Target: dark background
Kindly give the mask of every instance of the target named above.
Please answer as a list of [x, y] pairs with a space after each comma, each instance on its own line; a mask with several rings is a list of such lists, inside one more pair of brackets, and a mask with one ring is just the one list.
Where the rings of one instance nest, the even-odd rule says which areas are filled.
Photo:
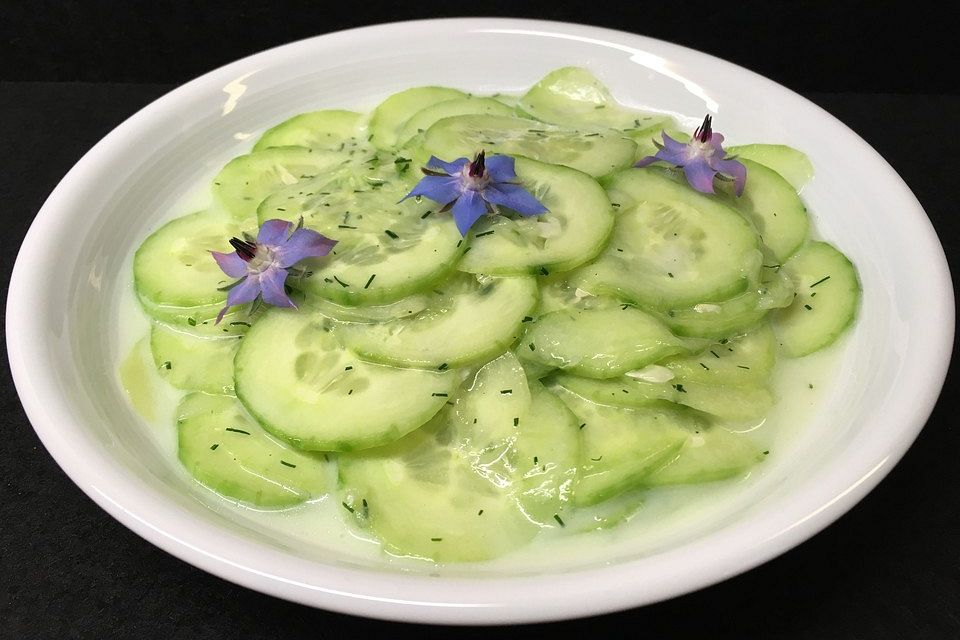
[[[620, 7], [584, 2], [399, 3], [370, 0], [360, 3], [296, 2], [272, 3], [267, 0], [27, 2], [0, 1], [0, 202], [0, 267], [5, 284], [21, 239], [43, 200], [73, 163], [96, 141], [133, 112], [185, 80], [241, 56], [294, 39], [374, 22], [449, 15], [501, 15], [566, 20], [624, 29], [688, 45], [749, 67], [811, 98], [852, 127], [889, 160], [916, 193], [938, 231], [955, 270], [958, 257], [956, 120], [959, 113], [956, 26], [934, 4], [915, 3], [894, 11], [878, 3], [624, 2]], [[421, 637], [543, 636], [572, 632], [586, 637], [855, 639], [960, 638], [960, 484], [957, 474], [959, 388], [951, 371], [941, 403], [915, 445], [879, 488], [829, 529], [779, 558], [717, 586], [646, 608], [586, 620], [505, 630], [460, 630], [392, 625], [317, 611], [264, 596], [209, 576], [149, 545], [104, 514], [69, 481], [39, 444], [20, 407], [5, 365], [0, 378], [0, 638], [217, 638], [376, 637], [414, 631]]]

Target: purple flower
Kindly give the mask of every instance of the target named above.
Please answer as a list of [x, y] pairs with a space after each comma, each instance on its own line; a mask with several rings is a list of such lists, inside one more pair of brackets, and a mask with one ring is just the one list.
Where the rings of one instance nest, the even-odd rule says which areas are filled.
[[423, 170], [425, 176], [404, 199], [416, 196], [424, 196], [442, 205], [441, 212], [451, 209], [458, 228], [463, 236], [484, 213], [496, 214], [500, 205], [526, 216], [533, 216], [548, 212], [547, 208], [520, 184], [516, 175], [514, 158], [496, 154], [487, 159], [483, 150], [471, 161], [464, 157], [448, 163], [432, 156]]
[[655, 155], [643, 158], [634, 166], [645, 167], [657, 161], [665, 161], [683, 169], [688, 183], [698, 191], [710, 194], [714, 193], [713, 182], [718, 173], [722, 178], [733, 179], [735, 192], [738, 197], [742, 194], [746, 180], [746, 166], [732, 158], [726, 158], [726, 153], [722, 147], [723, 135], [712, 131], [712, 118], [707, 114], [701, 126], [696, 129], [690, 142], [685, 144], [669, 137], [666, 133], [662, 132], [663, 145], [655, 143], [659, 149]]
[[337, 241], [330, 239], [315, 231], [302, 228], [302, 219], [296, 227], [290, 222], [273, 218], [263, 223], [255, 240], [249, 236], [245, 239], [231, 238], [230, 243], [236, 250], [232, 253], [211, 252], [223, 272], [228, 276], [241, 279], [230, 285], [226, 305], [218, 314], [216, 322], [220, 322], [230, 307], [260, 299], [269, 304], [280, 307], [297, 307], [285, 291], [284, 285], [292, 266], [306, 258], [323, 256], [328, 254]]

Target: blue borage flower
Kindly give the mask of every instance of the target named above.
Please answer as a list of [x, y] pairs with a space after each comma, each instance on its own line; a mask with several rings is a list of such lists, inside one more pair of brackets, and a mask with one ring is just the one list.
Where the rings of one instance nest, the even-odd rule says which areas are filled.
[[506, 207], [524, 216], [533, 216], [545, 213], [549, 210], [521, 185], [515, 172], [515, 162], [513, 157], [499, 155], [485, 156], [485, 152], [481, 150], [472, 162], [466, 157], [447, 162], [432, 156], [422, 171], [425, 175], [404, 199], [417, 196], [423, 196], [442, 205], [441, 212], [450, 210], [463, 237], [483, 214], [497, 214], [499, 206]]
[[738, 197], [742, 194], [745, 185], [747, 171], [744, 165], [732, 158], [727, 158], [722, 145], [724, 138], [721, 134], [713, 132], [711, 115], [707, 115], [701, 126], [696, 129], [690, 142], [683, 143], [670, 138], [665, 132], [661, 132], [663, 144], [655, 143], [659, 149], [655, 155], [643, 158], [635, 166], [644, 167], [658, 161], [667, 162], [683, 169], [687, 182], [698, 191], [710, 194], [714, 193], [713, 180], [718, 174], [724, 178], [733, 180], [735, 192]]
[[280, 307], [297, 307], [286, 292], [284, 284], [294, 265], [305, 258], [326, 256], [337, 242], [315, 231], [302, 228], [303, 219], [295, 226], [290, 222], [273, 218], [263, 223], [256, 238], [231, 238], [230, 243], [236, 250], [232, 253], [210, 252], [226, 276], [241, 279], [226, 287], [229, 291], [225, 307], [218, 314], [216, 324], [220, 322], [230, 307], [261, 299], [265, 303]]

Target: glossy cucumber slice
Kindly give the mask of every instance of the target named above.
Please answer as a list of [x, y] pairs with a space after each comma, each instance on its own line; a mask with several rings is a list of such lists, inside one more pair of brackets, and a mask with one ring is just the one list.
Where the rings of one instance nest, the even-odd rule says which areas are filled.
[[659, 312], [658, 316], [677, 335], [706, 338], [721, 339], [731, 335], [748, 331], [764, 320], [772, 309], [787, 307], [793, 302], [795, 287], [790, 279], [778, 264], [764, 265], [759, 275], [760, 280], [746, 291], [732, 298], [712, 303], [702, 303], [688, 307]]
[[286, 507], [323, 496], [327, 486], [325, 465], [315, 457], [296, 450], [270, 436], [248, 416], [238, 401], [232, 396], [191, 393], [182, 400], [177, 410], [178, 456], [185, 468], [202, 484], [224, 496], [263, 507]]
[[449, 161], [462, 157], [472, 157], [483, 148], [489, 154], [503, 154], [518, 155], [550, 164], [557, 164], [573, 168], [593, 176], [601, 176], [629, 166], [634, 160], [636, 144], [619, 133], [606, 130], [578, 131], [524, 118], [492, 115], [470, 115], [446, 118], [437, 122], [423, 134], [421, 163], [431, 155]]
[[747, 168], [748, 180], [742, 195], [739, 199], [730, 194], [728, 201], [752, 221], [764, 242], [778, 261], [784, 262], [807, 240], [810, 224], [806, 209], [800, 200], [793, 186], [775, 171], [755, 162], [742, 158], [740, 160]]
[[298, 264], [313, 274], [308, 278], [290, 281], [291, 286], [343, 305], [364, 306], [387, 304], [431, 287], [451, 271], [466, 246], [450, 214], [438, 214], [436, 205], [426, 200], [409, 199], [401, 201], [416, 182], [408, 158], [381, 151], [336, 173], [278, 191], [263, 201], [258, 210], [258, 219], [280, 218], [293, 221], [302, 217], [306, 226], [339, 241], [329, 256]]
[[273, 147], [285, 147], [292, 146], [339, 151], [364, 146], [360, 139], [361, 134], [362, 114], [344, 110], [320, 110], [297, 115], [267, 130], [252, 148], [254, 152]]
[[321, 298], [312, 298], [309, 303], [311, 308], [316, 310], [322, 315], [342, 322], [363, 323], [380, 323], [405, 318], [412, 318], [429, 307], [432, 301], [431, 294], [416, 294], [391, 303], [382, 305], [360, 306], [341, 305]]
[[829, 244], [822, 242], [810, 242], [784, 265], [784, 270], [795, 283], [797, 295], [791, 306], [775, 313], [772, 318], [774, 331], [785, 353], [793, 357], [801, 357], [830, 345], [854, 322], [859, 306], [861, 290], [856, 270], [847, 257]]
[[250, 412], [267, 430], [303, 449], [349, 451], [374, 447], [394, 441], [425, 423], [444, 405], [459, 381], [453, 373], [394, 368], [364, 362], [340, 345], [331, 330], [332, 321], [315, 314], [274, 308], [267, 311], [245, 336], [235, 359], [237, 394]]
[[500, 275], [514, 275], [526, 273], [544, 273], [553, 270], [567, 270], [588, 261], [601, 251], [613, 227], [614, 221], [613, 209], [602, 188], [589, 176], [571, 169], [518, 158], [515, 165], [520, 182], [547, 207], [550, 212], [536, 217], [518, 217], [493, 216], [482, 219], [475, 227], [470, 249], [458, 266], [462, 271]]
[[755, 385], [765, 384], [771, 377], [776, 358], [776, 340], [769, 323], [764, 322], [752, 330], [744, 334], [721, 338], [695, 355], [679, 356], [665, 360], [662, 364], [676, 376], [688, 381], [696, 381], [708, 384]]
[[593, 294], [607, 294], [651, 308], [668, 309], [722, 300], [745, 290], [751, 280], [756, 278], [761, 266], [762, 257], [756, 232], [742, 216], [712, 197], [697, 192], [660, 171], [644, 169], [631, 169], [613, 176], [608, 185], [609, 198], [620, 207], [616, 225], [608, 246], [594, 262], [579, 269], [569, 280], [576, 286]]
[[622, 407], [637, 408], [664, 406], [666, 402], [681, 405], [709, 414], [726, 421], [741, 423], [755, 420], [764, 416], [773, 405], [774, 398], [767, 388], [756, 385], [727, 385], [703, 383], [678, 376], [661, 383], [646, 381], [629, 376], [600, 380], [565, 374], [561, 374], [552, 378], [556, 383], [594, 402]]
[[218, 290], [231, 282], [210, 255], [211, 250], [231, 252], [230, 237], [240, 236], [243, 230], [234, 220], [219, 212], [203, 211], [178, 218], [166, 224], [149, 236], [136, 251], [133, 264], [135, 288], [146, 312], [160, 319], [171, 319], [185, 324], [190, 317], [204, 319], [215, 316], [226, 300], [227, 292]]
[[390, 149], [399, 143], [399, 134], [404, 124], [421, 110], [441, 102], [469, 97], [465, 93], [451, 88], [426, 86], [408, 89], [391, 95], [376, 107], [372, 113], [369, 125], [370, 143], [381, 149]]
[[486, 360], [508, 349], [522, 333], [521, 323], [536, 304], [538, 286], [532, 277], [506, 278], [493, 278], [465, 275], [440, 285], [428, 309], [409, 319], [400, 319], [380, 324], [347, 324], [338, 328], [338, 334], [348, 347], [365, 358], [384, 363], [441, 370]]
[[645, 477], [675, 457], [699, 422], [693, 413], [659, 407], [639, 408], [624, 408], [595, 403], [561, 387], [550, 387], [576, 416], [581, 425], [581, 460], [574, 492], [574, 504], [579, 505], [592, 505], [642, 485]]
[[417, 112], [404, 123], [398, 135], [398, 145], [407, 144], [414, 137], [423, 133], [439, 120], [449, 117], [464, 115], [513, 115], [513, 109], [499, 101], [492, 98], [470, 97], [462, 97], [433, 104]]
[[668, 116], [637, 111], [626, 108], [617, 103], [606, 87], [586, 69], [577, 67], [564, 67], [550, 72], [522, 96], [517, 105], [518, 109], [535, 119], [550, 123], [573, 127], [606, 127], [614, 129], [644, 128], [668, 121]]
[[337, 169], [350, 159], [341, 152], [299, 147], [271, 147], [235, 158], [228, 163], [214, 179], [212, 190], [215, 198], [227, 212], [239, 220], [246, 220], [256, 215], [258, 205], [273, 192], [289, 186], [308, 181], [317, 176]]
[[764, 144], [751, 144], [730, 147], [726, 149], [727, 153], [740, 159], [744, 159], [759, 163], [775, 171], [790, 183], [797, 192], [801, 191], [814, 175], [814, 168], [808, 157], [802, 152], [786, 145]]
[[764, 455], [748, 436], [736, 434], [717, 426], [711, 426], [700, 430], [689, 437], [676, 458], [651, 474], [644, 481], [645, 485], [651, 487], [669, 485], [699, 483], [728, 479], [745, 473], [756, 464], [764, 459]]
[[693, 347], [689, 342], [676, 337], [657, 319], [637, 309], [625, 306], [611, 309], [560, 310], [546, 314], [527, 324], [521, 346], [526, 345], [529, 351], [524, 358], [552, 368], [561, 369], [589, 378], [613, 378], [666, 357], [692, 351]]
[[179, 389], [200, 391], [217, 394], [232, 394], [234, 390], [234, 378], [233, 361], [242, 336], [218, 337], [205, 337], [163, 324], [154, 323], [151, 330], [150, 344], [154, 361], [161, 376], [170, 384]]

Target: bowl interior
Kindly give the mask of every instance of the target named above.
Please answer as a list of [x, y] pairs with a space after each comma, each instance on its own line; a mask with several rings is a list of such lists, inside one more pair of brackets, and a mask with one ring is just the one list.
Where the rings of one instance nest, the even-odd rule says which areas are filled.
[[[222, 576], [296, 600], [373, 615], [463, 621], [478, 616], [477, 608], [498, 608], [501, 620], [559, 617], [646, 602], [714, 581], [772, 556], [828, 524], [874, 485], [909, 445], [931, 409], [943, 379], [953, 329], [952, 298], [942, 250], [920, 206], [889, 166], [847, 128], [805, 100], [751, 73], [705, 55], [654, 40], [598, 29], [529, 21], [454, 20], [399, 24], [339, 33], [290, 45], [231, 64], [176, 90], [127, 121], [84, 158], [49, 199], [25, 243], [11, 287], [8, 328], [16, 381], [33, 423], [51, 452], [82, 488], [130, 527], [172, 552]], [[864, 293], [859, 321], [835, 363], [835, 379], [791, 445], [791, 455], [772, 459], [760, 479], [680, 536], [651, 549], [620, 538], [599, 554], [553, 558], [537, 567], [400, 567], [338, 554], [334, 545], [308, 548], [234, 517], [189, 482], [128, 407], [117, 379], [119, 305], [131, 286], [130, 251], [163, 219], [189, 211], [192, 185], [247, 149], [260, 131], [292, 114], [319, 108], [370, 108], [389, 93], [412, 86], [436, 83], [482, 93], [521, 91], [552, 69], [566, 65], [588, 66], [626, 105], [673, 113], [690, 125], [710, 111], [729, 143], [780, 142], [808, 153], [818, 173], [803, 194], [821, 235], [847, 252], [860, 271]], [[617, 571], [629, 594], [619, 599], [595, 596], [576, 579], [555, 582], [550, 598], [532, 593], [520, 584], [543, 574]], [[488, 578], [485, 588], [476, 589], [478, 573]], [[490, 589], [490, 579], [505, 580], [503, 588]]]

